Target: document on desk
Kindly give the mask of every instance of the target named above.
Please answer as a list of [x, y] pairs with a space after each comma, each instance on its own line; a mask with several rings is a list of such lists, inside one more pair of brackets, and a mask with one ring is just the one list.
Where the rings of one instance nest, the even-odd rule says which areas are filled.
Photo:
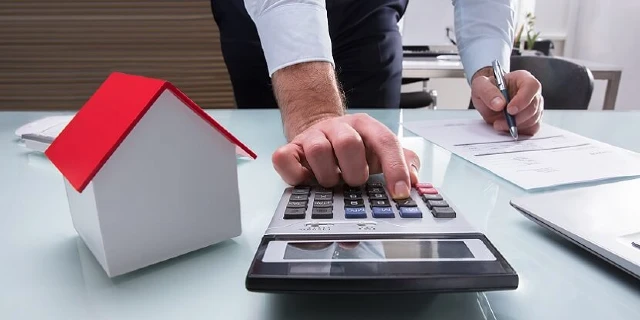
[[531, 137], [521, 135], [519, 141], [514, 141], [508, 133], [500, 134], [482, 120], [464, 120], [424, 121], [412, 121], [402, 123], [405, 128], [465, 159], [527, 190], [585, 182], [589, 182], [623, 177], [640, 176], [640, 154], [597, 141], [544, 123], [538, 133]]

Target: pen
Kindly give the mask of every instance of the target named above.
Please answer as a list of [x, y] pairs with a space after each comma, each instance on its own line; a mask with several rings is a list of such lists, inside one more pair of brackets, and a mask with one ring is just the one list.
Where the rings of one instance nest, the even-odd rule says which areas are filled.
[[492, 64], [493, 70], [498, 88], [500, 90], [506, 101], [505, 107], [503, 110], [509, 129], [511, 135], [514, 139], [518, 140], [518, 133], [516, 124], [515, 117], [507, 112], [506, 106], [510, 101], [508, 91], [504, 77], [504, 71], [501, 66], [498, 60], [494, 60]]

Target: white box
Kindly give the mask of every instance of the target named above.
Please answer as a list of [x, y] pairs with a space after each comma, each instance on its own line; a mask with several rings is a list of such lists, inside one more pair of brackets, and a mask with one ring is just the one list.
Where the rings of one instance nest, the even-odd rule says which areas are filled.
[[65, 127], [44, 153], [63, 175], [69, 202], [70, 211], [75, 229], [110, 277], [120, 275], [241, 235], [240, 207], [237, 175], [236, 148], [244, 151], [248, 157], [257, 158], [253, 152], [234, 137], [180, 91], [167, 81], [120, 73], [112, 73]]

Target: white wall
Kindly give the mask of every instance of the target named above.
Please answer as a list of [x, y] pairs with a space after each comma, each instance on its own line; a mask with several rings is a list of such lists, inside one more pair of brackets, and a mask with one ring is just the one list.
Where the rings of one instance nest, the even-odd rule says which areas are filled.
[[[409, 0], [408, 6], [403, 19], [403, 45], [452, 45], [446, 36], [446, 27], [453, 28], [454, 20], [452, 0]], [[365, 2], [371, 0], [361, 0]], [[456, 37], [452, 33], [451, 37]]]
[[[616, 104], [616, 110], [640, 109], [640, 105], [637, 101], [637, 91], [640, 84], [640, 59], [637, 58], [640, 51], [640, 39], [634, 30], [640, 28], [640, 0], [617, 0], [613, 1], [593, 0], [580, 0], [580, 5], [578, 9], [577, 21], [572, 48], [572, 56], [580, 59], [621, 65], [623, 69], [619, 92]], [[603, 93], [605, 85], [604, 81], [599, 81], [591, 104], [600, 102], [603, 98]], [[594, 104], [593, 108], [600, 108]]]

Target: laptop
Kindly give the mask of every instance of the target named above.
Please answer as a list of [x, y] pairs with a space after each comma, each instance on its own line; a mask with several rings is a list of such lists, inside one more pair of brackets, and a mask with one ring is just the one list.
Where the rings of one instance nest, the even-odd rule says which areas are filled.
[[634, 179], [579, 188], [529, 195], [512, 199], [510, 204], [528, 218], [545, 227], [619, 268], [640, 279], [640, 179]]

